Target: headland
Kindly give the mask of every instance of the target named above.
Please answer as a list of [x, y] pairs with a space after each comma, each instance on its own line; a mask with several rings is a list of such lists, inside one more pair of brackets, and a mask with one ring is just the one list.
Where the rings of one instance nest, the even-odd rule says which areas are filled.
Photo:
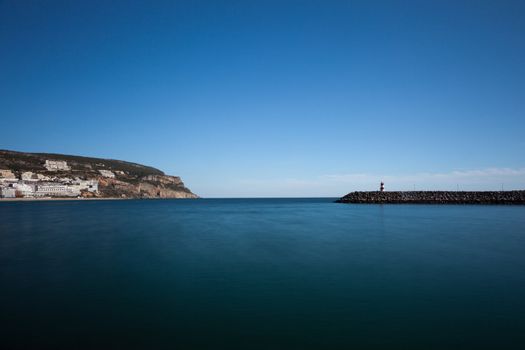
[[198, 197], [185, 186], [180, 177], [167, 175], [160, 170], [149, 166], [118, 160], [58, 154], [30, 153], [0, 150], [0, 200], [35, 200], [64, 199], [111, 199], [158, 198], [194, 198]]

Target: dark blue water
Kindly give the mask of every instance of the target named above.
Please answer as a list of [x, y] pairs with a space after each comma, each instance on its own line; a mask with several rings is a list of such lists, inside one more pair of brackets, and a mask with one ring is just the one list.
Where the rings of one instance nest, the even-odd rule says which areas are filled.
[[59, 348], [76, 349], [347, 349], [525, 349], [525, 206], [349, 205], [331, 203], [330, 199], [219, 199], [213, 200], [83, 201], [0, 203], [0, 340], [3, 349]]

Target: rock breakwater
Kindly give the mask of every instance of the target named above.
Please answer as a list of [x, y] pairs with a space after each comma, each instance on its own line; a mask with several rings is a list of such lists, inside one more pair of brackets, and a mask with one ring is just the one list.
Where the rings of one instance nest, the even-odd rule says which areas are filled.
[[352, 192], [337, 200], [338, 203], [347, 203], [396, 204], [497, 204], [518, 204], [525, 205], [525, 190], [517, 191], [390, 191], [386, 192], [376, 191], [360, 191]]

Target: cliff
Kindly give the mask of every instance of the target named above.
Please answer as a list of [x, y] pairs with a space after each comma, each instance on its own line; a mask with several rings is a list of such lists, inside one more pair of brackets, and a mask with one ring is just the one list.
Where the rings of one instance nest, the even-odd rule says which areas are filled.
[[338, 203], [367, 203], [384, 204], [393, 203], [400, 204], [404, 203], [411, 204], [503, 204], [525, 204], [525, 191], [519, 191], [398, 191], [390, 191], [382, 192], [378, 191], [352, 192], [337, 200]]
[[120, 198], [199, 198], [186, 187], [179, 177], [167, 175], [155, 168], [125, 161], [58, 154], [36, 153], [27, 153], [4, 150], [0, 150], [0, 170], [9, 171], [15, 175], [16, 179], [34, 181], [44, 181], [56, 183], [66, 183], [71, 179], [94, 180], [98, 181], [98, 191], [82, 191], [81, 195], [85, 197]]

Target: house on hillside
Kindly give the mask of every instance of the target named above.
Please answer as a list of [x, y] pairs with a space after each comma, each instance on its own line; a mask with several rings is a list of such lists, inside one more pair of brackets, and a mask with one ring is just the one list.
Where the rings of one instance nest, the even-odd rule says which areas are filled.
[[47, 170], [50, 171], [68, 171], [72, 169], [68, 166], [66, 161], [48, 160], [46, 160], [44, 165]]
[[15, 175], [11, 170], [7, 169], [0, 169], [0, 182], [17, 182], [18, 180]]
[[115, 174], [112, 172], [108, 170], [98, 170], [101, 175], [107, 178], [115, 178]]

